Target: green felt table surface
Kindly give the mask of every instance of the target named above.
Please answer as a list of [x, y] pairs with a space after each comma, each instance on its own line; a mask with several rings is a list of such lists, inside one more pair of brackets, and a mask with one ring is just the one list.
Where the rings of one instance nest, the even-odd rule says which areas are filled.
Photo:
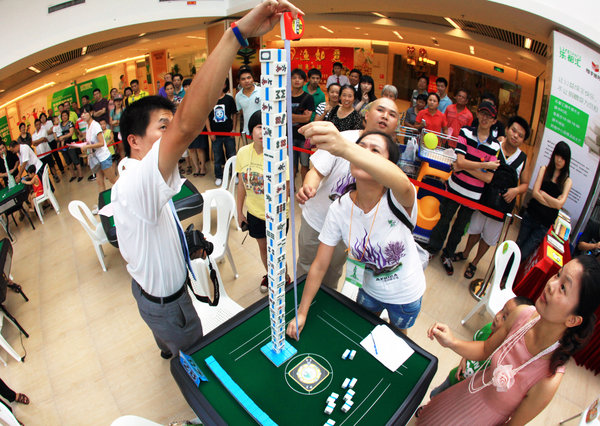
[[[269, 308], [265, 307], [222, 336], [191, 355], [209, 381], [199, 385], [199, 390], [227, 424], [236, 425], [251, 425], [256, 424], [213, 374], [204, 360], [212, 355], [231, 377], [270, 418], [279, 424], [322, 425], [329, 418], [335, 419], [336, 425], [361, 423], [370, 424], [386, 424], [422, 379], [426, 370], [433, 368], [432, 378], [437, 364], [434, 358], [416, 352], [395, 372], [391, 372], [364, 349], [359, 343], [373, 330], [375, 325], [365, 319], [362, 313], [341, 303], [329, 294], [320, 290], [310, 310], [308, 320], [298, 342], [287, 339], [299, 352], [279, 367], [275, 367], [259, 349], [270, 341]], [[304, 391], [287, 373], [309, 354], [330, 372], [329, 376], [311, 392]], [[345, 378], [356, 378], [354, 405], [347, 414], [341, 411], [345, 390], [340, 387]], [[333, 392], [340, 394], [332, 415], [328, 416], [324, 413], [327, 397]], [[294, 319], [293, 291], [288, 291], [286, 301], [286, 321]], [[342, 360], [341, 356], [346, 349], [357, 350], [354, 360]]]
[[24, 190], [26, 186], [22, 183], [18, 183], [12, 188], [10, 188], [6, 187], [0, 190], [0, 202]]
[[[192, 189], [185, 184], [183, 184], [180, 191], [171, 199], [175, 202], [184, 198], [194, 195]], [[100, 193], [99, 202], [100, 200], [99, 207], [100, 209], [105, 206], [111, 202], [111, 189], [108, 189]], [[114, 227], [114, 220], [112, 216], [109, 218], [110, 225]]]

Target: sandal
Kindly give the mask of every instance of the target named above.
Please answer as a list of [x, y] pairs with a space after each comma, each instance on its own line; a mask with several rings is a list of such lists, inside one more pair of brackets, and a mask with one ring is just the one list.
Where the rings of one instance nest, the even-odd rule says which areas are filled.
[[472, 263], [469, 263], [464, 273], [464, 277], [467, 279], [472, 279], [474, 276], [477, 269], [477, 266]]
[[16, 396], [15, 401], [22, 404], [27, 405], [31, 402], [30, 401], [28, 397], [24, 394], [20, 393], [17, 393]]
[[464, 252], [458, 252], [460, 253], [455, 253], [451, 258], [452, 261], [454, 262], [463, 261], [467, 259], [464, 255]]

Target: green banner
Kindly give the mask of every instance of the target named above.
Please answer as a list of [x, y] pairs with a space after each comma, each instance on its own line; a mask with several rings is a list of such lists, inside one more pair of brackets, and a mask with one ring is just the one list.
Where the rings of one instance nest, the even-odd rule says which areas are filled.
[[70, 86], [66, 88], [53, 93], [52, 97], [50, 99], [49, 97], [48, 108], [52, 110], [55, 115], [58, 113], [58, 105], [66, 101], [70, 101], [72, 104], [76, 102], [76, 94], [74, 86]]
[[583, 147], [589, 116], [587, 113], [576, 107], [570, 103], [551, 95], [548, 109], [548, 113], [546, 127], [554, 131], [577, 144]]
[[79, 96], [79, 105], [81, 105], [81, 98], [85, 95], [89, 96], [90, 102], [93, 102], [93, 92], [96, 88], [100, 90], [104, 98], [108, 98], [110, 89], [109, 80], [109, 76], [105, 75], [77, 84], [77, 88]]
[[1, 118], [0, 116], [0, 136], [5, 144], [9, 144], [11, 142], [11, 138], [8, 124], [8, 120], [6, 116], [2, 116]]

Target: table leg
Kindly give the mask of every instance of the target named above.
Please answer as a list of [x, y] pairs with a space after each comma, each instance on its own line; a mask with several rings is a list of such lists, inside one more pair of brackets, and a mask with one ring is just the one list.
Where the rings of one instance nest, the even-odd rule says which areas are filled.
[[33, 229], [35, 230], [35, 226], [34, 226], [30, 217], [28, 213], [25, 208], [24, 209], [22, 204], [21, 203], [20, 210], [22, 211], [29, 221]]

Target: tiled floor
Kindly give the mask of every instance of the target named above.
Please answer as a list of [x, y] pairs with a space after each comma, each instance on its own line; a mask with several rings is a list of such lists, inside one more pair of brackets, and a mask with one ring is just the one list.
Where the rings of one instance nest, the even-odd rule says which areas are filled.
[[[24, 223], [12, 228], [16, 236], [12, 272], [15, 281], [21, 284], [31, 301], [27, 303], [18, 295], [9, 291], [5, 305], [32, 336], [22, 340], [28, 356], [22, 365], [1, 351], [8, 363], [7, 367], [0, 366], [0, 377], [18, 392], [26, 393], [31, 399], [30, 406], [14, 405], [14, 412], [23, 423], [31, 425], [107, 425], [120, 415], [134, 414], [162, 423], [195, 417], [170, 375], [168, 362], [161, 358], [149, 330], [140, 317], [130, 291], [130, 280], [118, 250], [107, 244], [104, 247], [108, 272], [102, 271], [89, 239], [79, 224], [67, 211], [69, 200], [78, 199], [91, 206], [97, 201], [97, 186], [94, 182], [67, 183], [63, 180], [57, 187], [57, 197], [61, 206], [61, 214], [46, 210], [44, 225], [35, 218], [36, 231]], [[408, 335], [439, 358], [439, 369], [432, 385], [441, 383], [460, 357], [425, 338], [426, 329], [436, 320], [448, 323], [456, 334], [468, 339], [488, 318], [477, 315], [463, 328], [459, 320], [473, 307], [474, 301], [467, 293], [467, 283], [458, 267], [454, 277], [448, 278], [435, 258], [426, 272], [428, 287], [419, 319]], [[263, 270], [255, 242], [250, 237], [243, 241], [245, 234], [231, 229], [230, 246], [241, 277], [235, 280], [227, 260], [219, 266], [229, 295], [245, 307], [262, 297], [258, 287]], [[600, 380], [587, 370], [570, 363], [556, 398], [532, 424], [554, 424], [579, 412], [600, 392]], [[23, 351], [18, 334], [6, 321], [1, 332], [19, 353]], [[201, 191], [214, 187], [212, 175], [190, 179]]]

